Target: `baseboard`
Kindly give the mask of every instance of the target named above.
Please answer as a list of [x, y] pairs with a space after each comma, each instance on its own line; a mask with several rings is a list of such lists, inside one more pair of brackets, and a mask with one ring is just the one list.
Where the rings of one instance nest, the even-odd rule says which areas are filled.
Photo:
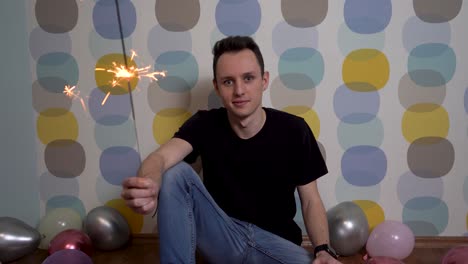
[[[421, 236], [419, 237], [415, 237], [415, 248], [451, 248], [457, 246], [465, 245], [468, 246], [468, 237], [462, 236]], [[159, 235], [151, 233], [143, 233], [141, 234], [133, 234], [132, 239], [132, 244], [159, 244]], [[307, 236], [303, 236], [303, 240], [302, 247], [312, 247], [312, 243]]]

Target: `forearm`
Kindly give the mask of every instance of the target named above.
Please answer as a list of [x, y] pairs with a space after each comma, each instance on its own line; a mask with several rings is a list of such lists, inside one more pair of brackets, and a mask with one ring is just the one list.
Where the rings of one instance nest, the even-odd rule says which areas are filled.
[[161, 176], [165, 171], [166, 170], [165, 166], [165, 162], [163, 157], [157, 150], [148, 155], [148, 156], [143, 162], [138, 171], [138, 176], [141, 177], [146, 177], [150, 178], [156, 182], [159, 183], [161, 182]]
[[302, 206], [302, 210], [305, 226], [310, 240], [313, 244], [315, 246], [323, 244], [329, 244], [329, 237], [328, 222], [326, 217], [326, 213], [325, 209], [320, 199], [315, 201], [310, 201]]

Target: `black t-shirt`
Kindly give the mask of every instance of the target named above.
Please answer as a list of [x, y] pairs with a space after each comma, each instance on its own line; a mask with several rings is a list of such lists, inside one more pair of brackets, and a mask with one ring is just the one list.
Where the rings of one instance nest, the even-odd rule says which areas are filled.
[[296, 207], [294, 193], [297, 186], [310, 183], [328, 172], [324, 161], [312, 132], [306, 122], [301, 118], [284, 112], [269, 108], [264, 108], [266, 112], [266, 121], [261, 130], [254, 136], [248, 139], [242, 139], [237, 136], [230, 126], [225, 108], [199, 111], [186, 122], [174, 136], [185, 140], [192, 145], [193, 151], [184, 160], [192, 164], [200, 154], [202, 160], [204, 184], [209, 192], [220, 207], [231, 217], [254, 224], [264, 229], [300, 245], [302, 241], [302, 236], [300, 228], [293, 220], [296, 213]]

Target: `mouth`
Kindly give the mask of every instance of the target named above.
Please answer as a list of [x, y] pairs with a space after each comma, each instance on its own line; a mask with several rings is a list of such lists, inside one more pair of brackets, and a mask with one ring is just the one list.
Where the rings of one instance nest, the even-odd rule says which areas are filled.
[[237, 101], [233, 101], [232, 104], [237, 107], [240, 107], [245, 105], [250, 101], [246, 100], [235, 100]]

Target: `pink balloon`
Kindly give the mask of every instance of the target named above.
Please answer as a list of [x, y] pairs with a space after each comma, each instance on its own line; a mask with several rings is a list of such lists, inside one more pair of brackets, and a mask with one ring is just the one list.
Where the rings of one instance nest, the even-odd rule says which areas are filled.
[[414, 248], [415, 240], [414, 234], [408, 226], [400, 222], [391, 220], [387, 220], [376, 226], [370, 234], [366, 244], [366, 249], [369, 255], [373, 257], [381, 256], [394, 258], [400, 260], [401, 260], [409, 256]]
[[369, 259], [364, 263], [369, 264], [404, 264], [403, 262], [397, 259], [388, 257], [373, 257]]
[[51, 255], [58, 251], [65, 249], [72, 249], [79, 250], [85, 253], [91, 257], [93, 252], [92, 242], [89, 236], [82, 231], [74, 229], [69, 229], [61, 232], [56, 235], [51, 241], [48, 249], [49, 255]]
[[442, 261], [442, 264], [467, 264], [468, 262], [468, 246], [461, 246], [450, 249], [444, 257]]

